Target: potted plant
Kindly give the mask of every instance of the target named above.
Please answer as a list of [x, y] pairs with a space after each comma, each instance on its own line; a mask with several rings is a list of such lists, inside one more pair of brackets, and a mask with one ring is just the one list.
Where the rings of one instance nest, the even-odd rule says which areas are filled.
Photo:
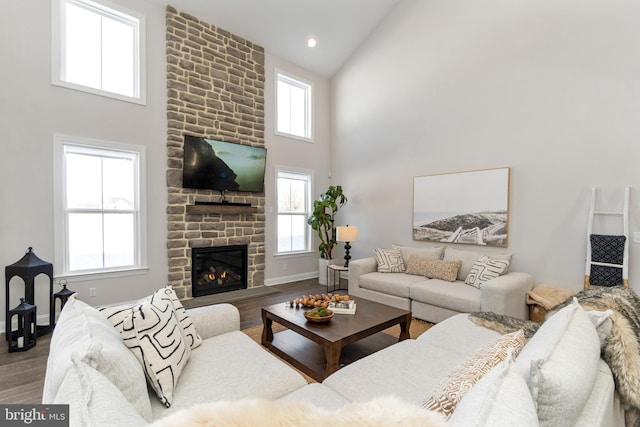
[[342, 188], [339, 184], [338, 186], [330, 186], [327, 191], [321, 194], [319, 199], [314, 201], [312, 215], [308, 218], [307, 222], [317, 234], [320, 240], [319, 249], [320, 254], [319, 273], [319, 280], [321, 284], [326, 284], [326, 268], [332, 257], [332, 250], [337, 244], [336, 239], [335, 216], [339, 209], [347, 203], [347, 198], [344, 194]]

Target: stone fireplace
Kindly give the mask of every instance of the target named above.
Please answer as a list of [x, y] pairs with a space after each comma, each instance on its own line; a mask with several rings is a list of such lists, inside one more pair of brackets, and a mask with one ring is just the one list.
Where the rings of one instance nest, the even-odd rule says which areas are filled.
[[246, 272], [242, 273], [245, 288], [264, 286], [265, 246], [264, 242], [265, 218], [265, 193], [243, 193], [230, 191], [225, 194], [227, 200], [233, 204], [246, 204], [250, 206], [205, 206], [220, 201], [220, 194], [211, 190], [198, 190], [183, 188], [182, 177], [184, 135], [190, 135], [254, 146], [264, 147], [264, 49], [252, 42], [167, 5], [166, 12], [167, 93], [167, 214], [168, 281], [180, 299], [192, 297], [192, 276], [199, 274], [193, 271], [193, 254], [203, 248], [242, 245], [246, 247]]
[[192, 295], [195, 297], [212, 294], [247, 288], [247, 245], [232, 245], [225, 246], [198, 248], [192, 248]]

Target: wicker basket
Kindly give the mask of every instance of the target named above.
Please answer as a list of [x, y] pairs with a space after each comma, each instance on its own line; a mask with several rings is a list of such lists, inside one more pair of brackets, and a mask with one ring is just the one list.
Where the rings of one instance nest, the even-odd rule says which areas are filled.
[[545, 308], [537, 304], [530, 304], [529, 307], [529, 316], [530, 320], [537, 322], [542, 322], [547, 311]]

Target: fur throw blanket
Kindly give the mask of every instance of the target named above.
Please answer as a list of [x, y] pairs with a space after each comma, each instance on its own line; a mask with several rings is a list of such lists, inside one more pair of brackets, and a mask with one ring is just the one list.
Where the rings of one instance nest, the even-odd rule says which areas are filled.
[[336, 410], [326, 410], [307, 403], [298, 401], [255, 399], [245, 399], [234, 401], [222, 401], [195, 405], [172, 414], [153, 423], [151, 427], [252, 427], [256, 426], [265, 427], [320, 427], [330, 425], [334, 427], [350, 427], [354, 426], [377, 427], [446, 427], [446, 420], [440, 413], [427, 410], [417, 405], [407, 403], [395, 397], [380, 397], [367, 402], [354, 402]]
[[[624, 287], [612, 287], [610, 288], [599, 288], [580, 292], [554, 307], [546, 313], [545, 320], [576, 298], [583, 309], [601, 311], [612, 310], [611, 321], [611, 331], [602, 343], [601, 354], [602, 359], [608, 364], [612, 372], [617, 392], [625, 411], [626, 426], [640, 427], [640, 298], [631, 289]], [[530, 338], [537, 331], [541, 324], [531, 321], [526, 321], [492, 313], [472, 313], [469, 318], [475, 323], [502, 333], [507, 333], [520, 329], [524, 329], [526, 338]]]

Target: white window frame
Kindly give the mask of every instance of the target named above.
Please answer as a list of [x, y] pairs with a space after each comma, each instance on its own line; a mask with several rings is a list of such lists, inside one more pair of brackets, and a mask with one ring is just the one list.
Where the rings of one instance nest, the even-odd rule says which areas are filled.
[[[279, 232], [278, 227], [280, 211], [278, 202], [279, 198], [278, 194], [279, 190], [278, 185], [278, 179], [283, 175], [292, 175], [305, 176], [307, 180], [305, 202], [305, 212], [301, 214], [294, 214], [304, 216], [304, 222], [307, 223], [307, 218], [311, 215], [312, 203], [313, 175], [313, 171], [309, 170], [282, 166], [276, 166], [275, 171], [275, 190], [276, 195], [275, 206], [276, 215], [275, 222], [276, 227], [275, 250], [275, 255], [280, 256], [303, 254], [313, 253], [312, 245], [313, 241], [311, 228], [307, 226], [304, 227], [305, 239], [305, 249], [293, 251], [278, 251]], [[291, 213], [283, 213], [282, 214], [291, 215]]]
[[[105, 0], [94, 1], [90, 0], [52, 0], [52, 84], [71, 89], [138, 104], [146, 105], [146, 19], [144, 15]], [[97, 88], [70, 82], [65, 80], [65, 10], [66, 3], [87, 9], [99, 15], [108, 17], [134, 26], [134, 74], [133, 78], [134, 92], [133, 96], [128, 96]]]
[[[141, 146], [58, 134], [54, 134], [54, 175], [53, 179], [54, 189], [54, 234], [55, 246], [54, 265], [56, 278], [64, 278], [71, 282], [77, 281], [144, 274], [148, 271], [147, 261], [146, 186], [146, 148]], [[70, 271], [69, 267], [68, 246], [68, 236], [66, 200], [66, 177], [65, 157], [68, 146], [72, 151], [77, 149], [88, 152], [92, 150], [111, 152], [122, 157], [130, 155], [137, 157], [136, 196], [135, 233], [134, 264], [129, 266], [76, 271]]]
[[[299, 78], [277, 69], [275, 71], [275, 129], [275, 133], [278, 135], [313, 143], [314, 139], [313, 112], [313, 92], [314, 88], [312, 83]], [[305, 90], [304, 134], [304, 136], [297, 135], [284, 131], [279, 130], [278, 125], [278, 115], [280, 99], [281, 96], [278, 89], [278, 82], [283, 82], [290, 85]]]

